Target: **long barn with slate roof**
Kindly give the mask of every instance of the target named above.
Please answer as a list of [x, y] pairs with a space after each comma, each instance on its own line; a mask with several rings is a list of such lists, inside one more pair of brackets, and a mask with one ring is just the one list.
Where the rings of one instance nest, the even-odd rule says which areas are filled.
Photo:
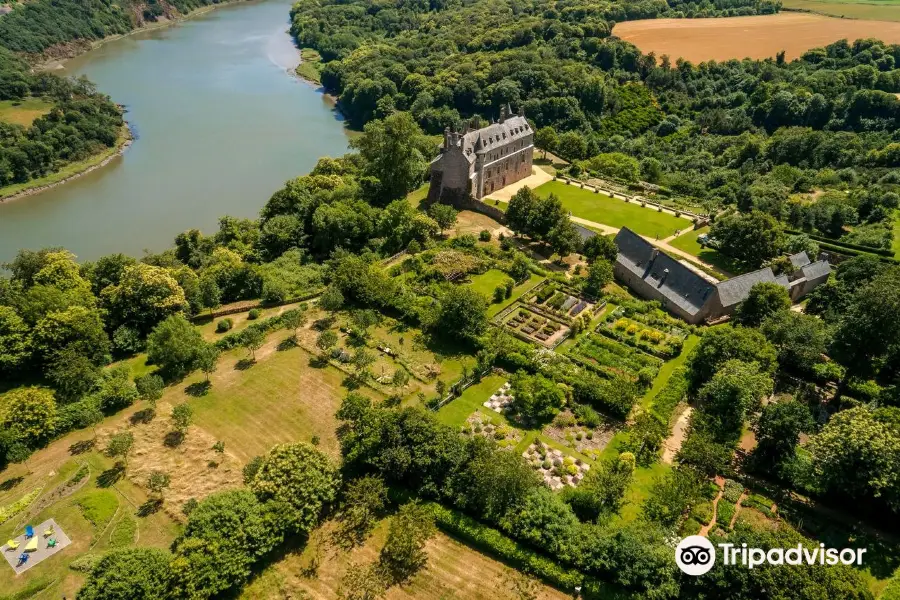
[[755, 284], [765, 282], [779, 284], [789, 291], [792, 300], [796, 301], [815, 287], [825, 282], [830, 274], [830, 265], [825, 261], [810, 262], [805, 253], [791, 256], [791, 261], [797, 270], [790, 276], [783, 275], [776, 277], [771, 268], [767, 267], [717, 283], [711, 282], [681, 262], [669, 256], [625, 226], [615, 236], [618, 252], [614, 267], [615, 277], [637, 294], [647, 299], [659, 301], [666, 310], [692, 324], [713, 320], [732, 314], [738, 304], [747, 298], [750, 290]]
[[458, 132], [446, 128], [441, 154], [432, 161], [428, 200], [432, 202], [460, 196], [470, 196], [477, 199], [531, 175], [532, 169], [534, 133], [521, 108], [516, 116], [507, 105], [501, 109], [499, 121], [481, 129]]

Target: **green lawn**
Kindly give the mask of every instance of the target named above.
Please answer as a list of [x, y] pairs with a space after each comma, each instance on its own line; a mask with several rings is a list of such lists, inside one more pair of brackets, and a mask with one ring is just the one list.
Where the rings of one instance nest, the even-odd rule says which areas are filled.
[[[276, 350], [245, 371], [235, 370], [234, 357], [244, 357], [247, 351], [237, 350], [227, 354], [220, 363], [216, 376], [223, 379], [216, 381], [207, 395], [188, 399], [183, 390], [189, 383], [204, 380], [202, 373], [193, 375], [163, 399], [173, 405], [188, 400], [194, 411], [194, 422], [218, 439], [225, 441], [227, 449], [243, 460], [265, 453], [275, 444], [309, 440], [314, 436], [319, 438], [320, 448], [334, 457], [338, 454], [335, 413], [347, 391], [341, 386], [346, 375], [334, 367], [316, 368], [310, 365], [313, 356], [301, 348], [294, 347], [286, 350]], [[382, 396], [366, 386], [356, 392], [375, 398]]]
[[485, 401], [505, 383], [508, 378], [500, 375], [489, 375], [476, 384], [468, 388], [459, 396], [441, 408], [437, 413], [437, 417], [440, 422], [456, 427], [462, 426], [470, 415], [481, 407]]
[[686, 233], [669, 242], [670, 245], [681, 250], [689, 253], [703, 261], [714, 266], [719, 270], [726, 274], [736, 275], [746, 271], [741, 266], [716, 250], [711, 248], [704, 248], [698, 241], [698, 237], [703, 234], [709, 232], [709, 227], [704, 227]]
[[429, 183], [425, 183], [419, 188], [408, 194], [407, 197], [408, 202], [415, 208], [420, 208], [421, 203], [426, 199], [428, 194], [429, 188]]
[[535, 191], [543, 197], [552, 193], [559, 197], [564, 207], [577, 217], [618, 228], [625, 226], [642, 235], [664, 238], [674, 234], [676, 230], [690, 228], [691, 222], [668, 213], [642, 207], [638, 204], [626, 202], [557, 181], [552, 181], [539, 186]]
[[664, 388], [676, 367], [682, 366], [686, 361], [691, 351], [699, 342], [701, 338], [696, 335], [690, 335], [684, 342], [681, 354], [676, 358], [666, 362], [660, 369], [658, 374], [653, 384], [641, 400], [641, 406], [646, 409], [650, 408], [653, 398]]
[[[503, 285], [506, 281], [510, 279], [509, 275], [497, 269], [491, 269], [484, 273], [473, 277], [472, 280], [468, 285], [474, 290], [485, 296], [489, 303], [493, 302], [494, 291], [497, 286]], [[496, 304], [497, 308], [507, 303], [504, 302]], [[493, 304], [490, 308], [494, 308]]]
[[52, 104], [36, 98], [27, 98], [19, 101], [5, 100], [7, 101], [0, 101], [0, 121], [21, 125], [25, 127], [29, 127], [35, 119], [48, 113], [52, 109]]
[[[40, 506], [38, 514], [20, 513], [0, 526], [0, 539], [4, 540], [21, 534], [26, 522], [35, 526], [52, 517], [72, 541], [72, 545], [34, 566], [20, 576], [14, 577], [8, 571], [0, 578], [4, 581], [0, 598], [73, 598], [84, 580], [84, 575], [68, 568], [72, 562], [88, 553], [99, 555], [116, 545], [123, 546], [131, 545], [136, 537], [141, 545], [167, 549], [181, 528], [162, 511], [135, 520], [133, 516], [137, 507], [147, 500], [147, 494], [127, 478], [120, 479], [113, 487], [103, 488], [98, 485], [97, 476], [112, 466], [113, 461], [95, 451], [70, 458], [53, 471], [45, 481], [41, 494], [32, 506]], [[52, 494], [60, 485], [71, 480], [82, 464], [90, 468], [79, 489], [70, 495], [61, 498]], [[24, 483], [7, 493], [7, 497], [16, 498], [23, 496], [33, 488]], [[130, 529], [131, 535], [111, 535], [120, 528]]]
[[487, 313], [490, 318], [502, 311], [505, 308], [522, 297], [544, 279], [542, 276], [532, 273], [528, 279], [514, 288], [513, 293], [510, 299], [502, 303], [492, 304], [488, 307]]

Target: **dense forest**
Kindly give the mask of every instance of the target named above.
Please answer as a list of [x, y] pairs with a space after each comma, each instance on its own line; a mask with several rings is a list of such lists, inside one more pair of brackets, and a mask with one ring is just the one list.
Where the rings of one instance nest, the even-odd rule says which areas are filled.
[[[729, 204], [745, 211], [760, 209], [798, 229], [874, 248], [891, 247], [891, 227], [885, 222], [897, 204], [895, 167], [900, 166], [897, 132], [900, 116], [899, 47], [874, 40], [840, 41], [789, 62], [781, 55], [765, 61], [690, 62], [645, 53], [613, 36], [615, 21], [679, 13], [694, 16], [770, 11], [776, 6], [765, 3], [718, 3], [714, 4], [528, 2], [501, 0], [421, 6], [404, 3], [301, 1], [294, 6], [292, 30], [300, 45], [317, 49], [323, 56], [322, 83], [339, 97], [342, 110], [357, 126], [396, 110], [409, 110], [426, 132], [435, 133], [475, 116], [495, 117], [501, 104], [521, 105], [538, 130], [537, 144], [577, 163], [571, 174], [650, 182], [708, 212]], [[812, 191], [833, 191], [819, 198]]]
[[39, 54], [58, 45], [74, 42], [88, 42], [102, 39], [108, 36], [128, 33], [148, 21], [154, 21], [163, 16], [170, 17], [188, 13], [203, 6], [220, 3], [216, 0], [128, 0], [124, 2], [114, 2], [110, 0], [37, 0], [17, 5], [13, 11], [0, 19], [0, 45], [16, 52]]
[[11, 123], [0, 122], [0, 187], [10, 184], [27, 182], [58, 170], [66, 164], [84, 159], [116, 144], [121, 132], [123, 121], [121, 110], [106, 96], [97, 92], [92, 84], [85, 79], [64, 79], [49, 73], [31, 73], [28, 64], [7, 50], [0, 48], [0, 101], [18, 102], [31, 97], [43, 98], [54, 105], [49, 113], [38, 118], [28, 127]]

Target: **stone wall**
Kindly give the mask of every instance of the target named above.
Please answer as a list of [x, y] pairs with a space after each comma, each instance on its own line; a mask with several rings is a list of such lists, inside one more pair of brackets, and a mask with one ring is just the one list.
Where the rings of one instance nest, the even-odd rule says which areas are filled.
[[440, 181], [435, 182], [433, 173], [426, 202], [427, 207], [437, 202], [453, 206], [458, 210], [468, 210], [486, 215], [502, 224], [506, 223], [505, 213], [497, 207], [489, 205], [479, 200], [475, 199], [469, 194], [463, 194], [449, 188], [444, 187], [443, 194], [440, 190]]

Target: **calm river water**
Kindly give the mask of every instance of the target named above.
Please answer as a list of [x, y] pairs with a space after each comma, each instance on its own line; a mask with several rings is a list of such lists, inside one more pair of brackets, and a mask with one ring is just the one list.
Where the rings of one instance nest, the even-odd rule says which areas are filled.
[[130, 149], [104, 167], [43, 193], [0, 204], [0, 262], [10, 260], [18, 249], [65, 246], [85, 261], [119, 251], [139, 256], [145, 248], [156, 252], [169, 246], [177, 233], [193, 227], [212, 233], [221, 215], [254, 217], [272, 193], [288, 179], [309, 172], [320, 156], [339, 156], [347, 150], [348, 139], [339, 116], [320, 93], [291, 74], [300, 57], [287, 32], [291, 0], [259, 0], [220, 8], [169, 28], [144, 32], [108, 44], [66, 63], [66, 74], [85, 74], [115, 101], [124, 105], [136, 139]]

